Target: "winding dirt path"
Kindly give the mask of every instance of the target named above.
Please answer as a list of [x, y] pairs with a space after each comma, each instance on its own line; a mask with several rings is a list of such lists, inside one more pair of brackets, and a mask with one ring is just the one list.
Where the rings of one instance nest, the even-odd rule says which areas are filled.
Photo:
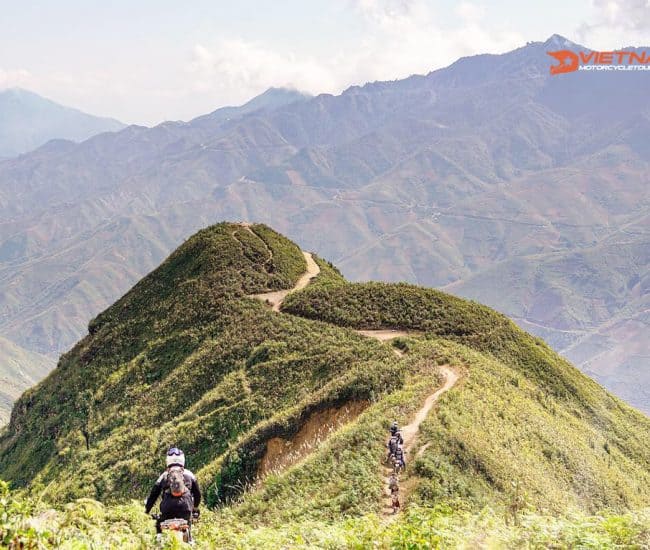
[[[401, 428], [404, 441], [404, 447], [408, 463], [411, 452], [415, 445], [420, 426], [441, 396], [452, 388], [457, 382], [459, 377], [458, 373], [448, 366], [444, 365], [439, 367], [441, 373], [444, 377], [445, 381], [443, 385], [427, 397], [411, 422]], [[413, 331], [393, 330], [358, 330], [358, 334], [384, 342], [400, 337], [419, 334]], [[389, 486], [389, 477], [392, 469], [385, 466], [385, 493], [383, 515], [388, 516], [393, 514]], [[419, 457], [430, 444], [426, 444], [417, 452]], [[405, 495], [404, 483], [400, 495], [400, 499], [403, 503]], [[395, 350], [400, 356], [404, 353]]]
[[320, 268], [313, 258], [311, 253], [302, 251], [302, 252], [307, 264], [307, 271], [300, 277], [295, 286], [291, 289], [251, 295], [251, 297], [270, 303], [274, 312], [279, 312], [282, 304], [287, 295], [291, 293], [305, 288], [313, 278], [317, 276], [320, 272]]
[[416, 441], [420, 425], [426, 418], [431, 410], [442, 394], [450, 390], [456, 383], [459, 377], [457, 373], [447, 365], [438, 367], [443, 375], [445, 379], [443, 386], [427, 397], [422, 407], [420, 408], [412, 422], [402, 428], [402, 433], [404, 440], [404, 445], [408, 454], [411, 451]]
[[[439, 398], [456, 384], [459, 376], [450, 366], [439, 366], [440, 371], [445, 379], [444, 384], [426, 398], [424, 403], [410, 423], [402, 427], [402, 435], [404, 439], [404, 448], [407, 455], [411, 452], [416, 442], [420, 425], [424, 421]], [[305, 288], [313, 278], [320, 274], [320, 269], [310, 253], [302, 251], [307, 264], [307, 271], [300, 277], [293, 289], [257, 294], [249, 296], [271, 304], [273, 312], [279, 312], [285, 297], [291, 293]], [[366, 337], [373, 338], [381, 342], [387, 342], [397, 337], [416, 336], [421, 334], [416, 331], [382, 329], [384, 330], [357, 330], [356, 332]], [[385, 482], [386, 496], [386, 507], [383, 511], [383, 515], [387, 516], [392, 514], [390, 494], [388, 483], [391, 468], [385, 468], [386, 472]], [[394, 348], [394, 352], [401, 357], [404, 353], [400, 350]], [[254, 233], [248, 224], [242, 224], [245, 228]], [[422, 453], [428, 445], [427, 443], [420, 451], [418, 455]], [[404, 497], [404, 491], [402, 491], [401, 501]]]
[[[419, 335], [421, 333], [414, 331], [410, 331], [391, 329], [381, 329], [377, 330], [356, 330], [357, 333], [363, 336], [376, 339], [382, 342], [386, 342], [398, 337], [402, 337]], [[401, 350], [393, 347], [393, 351], [398, 357], [402, 357], [405, 353]]]
[[[410, 462], [410, 455], [416, 443], [420, 425], [427, 417], [431, 410], [442, 395], [453, 387], [456, 383], [459, 377], [457, 373], [447, 365], [438, 367], [445, 378], [444, 384], [433, 393], [426, 398], [424, 404], [417, 412], [414, 418], [409, 424], [402, 427], [402, 433], [407, 464]], [[393, 515], [389, 485], [389, 479], [392, 468], [384, 467], [385, 476], [384, 480], [385, 486], [384, 507], [382, 510], [382, 516], [388, 516]], [[400, 483], [400, 502], [404, 502], [406, 494], [408, 491], [404, 483]], [[417, 455], [419, 457], [429, 444], [425, 444]]]

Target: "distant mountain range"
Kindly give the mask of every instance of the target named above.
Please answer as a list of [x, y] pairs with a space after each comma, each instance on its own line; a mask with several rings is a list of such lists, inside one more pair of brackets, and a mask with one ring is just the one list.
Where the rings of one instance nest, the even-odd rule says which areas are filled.
[[1, 360], [0, 379], [0, 423], [4, 425], [9, 419], [9, 414], [14, 401], [22, 394], [25, 389], [34, 385], [47, 375], [51, 367], [51, 359], [36, 353], [25, 350], [4, 338], [0, 337], [0, 356]]
[[649, 297], [650, 112], [647, 101], [649, 74], [631, 72], [580, 72], [551, 76], [549, 50], [584, 49], [557, 35], [504, 54], [471, 56], [427, 75], [351, 88], [338, 96], [324, 94], [311, 98], [289, 91], [273, 90], [241, 108], [227, 108], [189, 122], [167, 122], [153, 128], [131, 126], [119, 132], [98, 135], [82, 143], [52, 142], [29, 154], [0, 163], [0, 334], [22, 348], [54, 358], [83, 335], [89, 319], [129, 288], [196, 229], [225, 218], [270, 223], [306, 248], [336, 262], [350, 279], [407, 280], [483, 301], [515, 319], [523, 328], [541, 336], [587, 372], [643, 411], [650, 412], [650, 358]]
[[126, 126], [115, 119], [93, 116], [72, 108], [63, 106], [32, 92], [18, 88], [0, 90], [0, 158], [9, 158], [36, 149], [52, 139], [63, 139], [78, 142], [103, 132], [118, 131]]

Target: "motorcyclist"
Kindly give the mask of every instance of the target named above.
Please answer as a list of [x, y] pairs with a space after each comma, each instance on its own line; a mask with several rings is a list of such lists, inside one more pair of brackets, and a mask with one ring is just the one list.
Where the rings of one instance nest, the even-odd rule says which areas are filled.
[[391, 495], [396, 492], [399, 492], [399, 481], [397, 475], [393, 472], [390, 476], [389, 478], [388, 485]]
[[389, 440], [386, 445], [387, 449], [388, 449], [387, 460], [389, 460], [395, 456], [396, 451], [399, 444], [399, 440], [397, 436], [392, 436]]
[[388, 483], [391, 499], [391, 506], [394, 514], [400, 509], [399, 490], [399, 481], [397, 475], [393, 472], [390, 477]]
[[406, 467], [405, 456], [405, 452], [402, 445], [398, 444], [396, 450], [394, 454], [395, 460], [395, 465], [401, 468], [401, 469], [405, 469]]
[[391, 425], [390, 430], [391, 437], [396, 437], [398, 441], [399, 444], [403, 444], [404, 442], [402, 434], [398, 424], [397, 421], [393, 421]]
[[194, 474], [189, 470], [185, 469], [185, 456], [182, 450], [173, 447], [168, 450], [166, 458], [166, 469], [159, 477], [152, 488], [145, 504], [145, 512], [148, 514], [162, 492], [160, 507], [160, 517], [156, 522], [156, 532], [161, 533], [160, 523], [169, 519], [184, 519], [190, 524], [194, 510], [198, 516], [198, 510], [201, 500], [201, 494], [198, 482]]

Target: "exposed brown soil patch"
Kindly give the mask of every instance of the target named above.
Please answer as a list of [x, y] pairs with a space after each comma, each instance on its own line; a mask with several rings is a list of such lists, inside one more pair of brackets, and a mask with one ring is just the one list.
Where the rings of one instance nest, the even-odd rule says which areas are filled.
[[297, 463], [315, 450], [332, 434], [346, 424], [358, 417], [369, 405], [367, 401], [350, 402], [339, 408], [329, 408], [312, 414], [295, 435], [290, 439], [275, 437], [267, 441], [267, 448], [258, 470], [258, 481], [262, 479], [271, 473], [278, 473]]

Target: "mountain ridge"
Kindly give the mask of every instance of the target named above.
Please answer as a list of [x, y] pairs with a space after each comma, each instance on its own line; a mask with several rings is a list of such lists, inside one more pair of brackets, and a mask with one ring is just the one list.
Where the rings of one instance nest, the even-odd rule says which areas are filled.
[[72, 107], [64, 106], [30, 91], [20, 88], [0, 88], [0, 118], [3, 122], [0, 126], [0, 159], [13, 157], [36, 149], [53, 139], [66, 139], [78, 142], [100, 133], [120, 130], [126, 125], [110, 117], [97, 117]]
[[[351, 279], [406, 280], [432, 286], [454, 285], [455, 292], [471, 297], [476, 279], [507, 258], [532, 273], [539, 254], [579, 257], [578, 251], [612, 241], [628, 227], [636, 244], [621, 249], [626, 261], [632, 247], [642, 260], [648, 256], [643, 218], [648, 208], [648, 161], [643, 138], [645, 127], [636, 115], [646, 111], [644, 75], [549, 75], [550, 59], [542, 42], [494, 57], [482, 70], [480, 59], [464, 58], [464, 64], [399, 81], [370, 84], [337, 96], [325, 95], [195, 128], [190, 123], [162, 125], [153, 129], [129, 128], [117, 134], [99, 136], [77, 146], [62, 145], [60, 151], [37, 151], [24, 158], [0, 163], [0, 211], [7, 222], [0, 227], [0, 276], [8, 289], [0, 298], [0, 331], [19, 345], [44, 354], [57, 354], [74, 343], [88, 319], [125, 290], [193, 232], [217, 219], [248, 219], [268, 223], [297, 240], [306, 235], [305, 247], [335, 260]], [[577, 278], [568, 270], [536, 279], [536, 301], [563, 322], [544, 333], [561, 353], [568, 348], [562, 330], [606, 331], [602, 318], [624, 316], [628, 303], [637, 303], [617, 274], [610, 273], [596, 255], [581, 255], [583, 275]], [[535, 322], [520, 313], [530, 309], [530, 287], [501, 288], [496, 278], [479, 290], [482, 300], [513, 317]], [[632, 355], [619, 332], [607, 335], [622, 370], [647, 352], [642, 349]], [[604, 284], [602, 312], [594, 312], [571, 296], [588, 296], [595, 281]], [[619, 113], [594, 117], [604, 96], [622, 106]], [[627, 380], [629, 401], [647, 411], [647, 403]], [[594, 100], [571, 101], [584, 87]], [[599, 349], [591, 345], [586, 361], [596, 357]]]
[[[637, 528], [650, 501], [650, 420], [607, 392], [552, 351], [544, 342], [521, 331], [506, 317], [478, 303], [414, 285], [382, 283], [348, 283], [332, 264], [313, 256], [320, 270], [301, 291], [295, 288], [308, 271], [302, 248], [264, 225], [221, 222], [196, 233], [114, 304], [91, 321], [88, 335], [64, 356], [51, 374], [16, 403], [9, 426], [0, 436], [0, 476], [23, 488], [21, 495], [67, 511], [70, 526], [55, 531], [78, 541], [90, 536], [123, 537], [122, 544], [149, 546], [141, 504], [126, 504], [149, 490], [168, 445], [182, 446], [204, 489], [208, 507], [196, 533], [202, 548], [224, 539], [229, 547], [308, 546], [353, 525], [342, 548], [384, 539], [374, 524], [383, 513], [385, 484], [382, 462], [390, 422], [419, 427], [403, 479], [406, 512], [394, 520], [400, 530], [415, 522], [403, 536], [416, 541], [444, 508], [443, 521], [475, 522], [488, 516], [493, 527], [515, 518], [505, 532], [542, 536], [535, 526], [541, 521], [561, 521], [566, 515], [619, 513], [631, 532], [611, 536], [642, 538], [650, 533]], [[298, 460], [257, 479], [272, 441], [290, 441], [314, 418], [347, 405], [360, 411], [322, 437]], [[254, 295], [293, 288], [277, 311]], [[363, 329], [400, 330], [394, 339], [382, 342], [357, 333]], [[460, 381], [439, 394], [446, 368], [460, 375]], [[98, 511], [89, 522], [74, 522], [88, 509]], [[456, 532], [454, 542], [467, 542], [467, 527]], [[50, 511], [43, 521], [51, 523], [58, 513]], [[294, 537], [312, 532], [309, 543]], [[584, 528], [567, 525], [568, 533]]]

